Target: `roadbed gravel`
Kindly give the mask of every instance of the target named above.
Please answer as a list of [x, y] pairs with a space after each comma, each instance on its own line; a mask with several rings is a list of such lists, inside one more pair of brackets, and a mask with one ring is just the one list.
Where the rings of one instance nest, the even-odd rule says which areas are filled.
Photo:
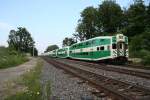
[[58, 61], [72, 66], [87, 70], [93, 72], [97, 73], [97, 74], [105, 76], [111, 78], [125, 82], [129, 83], [133, 85], [139, 85], [144, 87], [148, 89], [150, 89], [150, 80], [148, 79], [143, 78], [139, 77], [126, 74], [116, 72], [108, 71], [100, 69], [89, 67], [82, 65], [81, 65], [77, 63], [73, 63], [66, 60], [60, 59], [55, 59]]
[[87, 84], [87, 83], [82, 80], [67, 73], [63, 70], [57, 68], [50, 64], [45, 61], [44, 60], [44, 64], [42, 72], [42, 82], [43, 80], [42, 84], [47, 83], [45, 82], [50, 80], [51, 88], [51, 93], [50, 100], [106, 100], [105, 98], [99, 97], [92, 93], [96, 92], [98, 91]]

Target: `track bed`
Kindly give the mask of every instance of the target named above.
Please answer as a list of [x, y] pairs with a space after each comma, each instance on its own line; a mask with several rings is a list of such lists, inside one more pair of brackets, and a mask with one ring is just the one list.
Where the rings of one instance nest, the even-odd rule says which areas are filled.
[[95, 87], [99, 90], [99, 94], [105, 94], [103, 95], [114, 100], [145, 100], [150, 100], [150, 90], [147, 89], [141, 86], [135, 85], [134, 85], [117, 80], [113, 79], [97, 74], [94, 72], [88, 70], [81, 67], [75, 67], [65, 63], [58, 61], [55, 59], [51, 59], [47, 57], [44, 57], [44, 59], [48, 62], [52, 64], [56, 67], [63, 69], [68, 72], [85, 80], [89, 82], [89, 84], [90, 84]]

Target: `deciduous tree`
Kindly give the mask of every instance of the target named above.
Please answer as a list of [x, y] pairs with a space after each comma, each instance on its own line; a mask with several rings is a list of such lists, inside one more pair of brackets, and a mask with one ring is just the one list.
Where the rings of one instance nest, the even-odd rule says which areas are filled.
[[52, 51], [53, 50], [58, 49], [60, 48], [56, 45], [51, 45], [47, 47], [45, 51], [46, 52]]
[[127, 14], [128, 26], [126, 27], [126, 31], [125, 35], [130, 36], [128, 37], [133, 37], [133, 36], [141, 34], [143, 32], [144, 32], [146, 25], [146, 7], [143, 2], [143, 0], [134, 0], [134, 4], [130, 5], [129, 9], [127, 10]]
[[11, 30], [8, 37], [9, 37], [8, 40], [9, 47], [14, 49], [20, 52], [31, 53], [32, 48], [33, 48], [35, 43], [32, 37], [31, 38], [31, 34], [26, 30], [28, 29], [21, 27], [19, 27], [17, 31], [13, 30]]
[[96, 8], [92, 7], [88, 7], [84, 9], [81, 13], [81, 18], [78, 22], [78, 26], [77, 26], [76, 31], [77, 33], [73, 35], [77, 37], [78, 37], [80, 41], [84, 40], [85, 39], [89, 39], [94, 37], [97, 36], [98, 32], [97, 33], [98, 29], [97, 24], [98, 17], [97, 14], [98, 16], [97, 12], [98, 13]]
[[73, 44], [77, 42], [72, 38], [70, 38], [66, 37], [63, 41], [63, 47], [67, 46], [71, 46]]
[[103, 1], [103, 3], [99, 5], [98, 12], [99, 20], [98, 22], [102, 24], [100, 27], [103, 31], [104, 32], [109, 33], [106, 35], [111, 34], [117, 32], [117, 30], [121, 29], [122, 28], [123, 18], [123, 12], [120, 6], [121, 5], [119, 5], [113, 0], [107, 0]]

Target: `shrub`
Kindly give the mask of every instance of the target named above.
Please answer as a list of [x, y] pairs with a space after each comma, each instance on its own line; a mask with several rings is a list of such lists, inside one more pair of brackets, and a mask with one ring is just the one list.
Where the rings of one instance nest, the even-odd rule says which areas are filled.
[[13, 50], [3, 47], [4, 48], [0, 48], [0, 70], [2, 68], [6, 68], [15, 66], [20, 64], [28, 60], [26, 56], [23, 54], [16, 52], [18, 51]]

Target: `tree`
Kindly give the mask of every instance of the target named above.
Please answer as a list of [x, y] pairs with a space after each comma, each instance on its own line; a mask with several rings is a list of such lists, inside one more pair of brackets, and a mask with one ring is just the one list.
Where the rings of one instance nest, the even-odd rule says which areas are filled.
[[99, 8], [89, 7], [85, 8], [81, 13], [81, 18], [78, 23], [76, 30], [77, 34], [72, 34], [81, 41], [92, 38], [98, 36], [104, 35], [108, 35], [114, 33], [123, 28], [124, 25], [123, 20], [124, 22], [123, 16], [123, 12], [121, 8], [115, 1], [111, 0], [105, 0], [100, 6], [99, 4]]
[[18, 50], [19, 49], [18, 45], [19, 46], [18, 40], [16, 35], [16, 31], [14, 30], [10, 30], [8, 42], [10, 48], [12, 48]]
[[[38, 51], [35, 47], [33, 52], [33, 47], [30, 52], [32, 56], [39, 56], [38, 55]], [[33, 54], [34, 52], [34, 55]]]
[[78, 22], [78, 26], [77, 26], [76, 31], [77, 33], [73, 35], [79, 38], [78, 39], [81, 41], [85, 39], [89, 39], [94, 37], [98, 34], [97, 30], [98, 30], [96, 26], [97, 26], [97, 19], [98, 21], [97, 17], [98, 19], [97, 13], [97, 9], [93, 7], [88, 7], [84, 9], [81, 13], [81, 18]]
[[147, 29], [146, 31], [139, 35], [133, 37], [131, 42], [130, 43], [130, 47], [129, 51], [130, 49], [130, 54], [132, 54], [132, 56], [142, 58], [142, 60], [146, 63], [150, 63], [149, 61], [150, 59], [150, 55], [149, 57], [150, 53], [150, 29]]
[[20, 52], [29, 53], [31, 53], [31, 51], [35, 43], [32, 37], [31, 38], [31, 34], [26, 30], [28, 29], [21, 27], [19, 27], [17, 31], [13, 30], [10, 31], [9, 36], [8, 43], [10, 48], [12, 48]]
[[82, 41], [86, 40], [87, 36], [86, 38], [86, 32], [85, 31], [86, 29], [84, 24], [82, 23], [78, 23], [78, 27], [77, 25], [76, 32], [78, 32], [72, 35], [77, 39], [77, 40]]
[[146, 24], [149, 29], [150, 27], [150, 2], [148, 6], [147, 5], [146, 15], [147, 13], [146, 18]]
[[102, 31], [110, 34], [111, 33], [113, 33], [118, 32], [116, 31], [122, 28], [123, 16], [123, 12], [121, 8], [117, 3], [116, 5], [116, 2], [112, 0], [105, 0], [100, 6], [99, 4], [98, 12], [99, 20], [98, 22], [102, 24], [100, 27], [100, 29], [104, 30]]
[[143, 32], [144, 32], [146, 26], [145, 22], [146, 24], [146, 7], [143, 2], [142, 0], [135, 0], [134, 3], [135, 4], [130, 5], [129, 9], [127, 11], [127, 20], [128, 24], [125, 30], [125, 34], [129, 37], [133, 37], [133, 36], [141, 34]]
[[63, 47], [67, 46], [71, 46], [73, 44], [77, 42], [72, 38], [70, 38], [66, 37], [63, 41]]
[[47, 47], [45, 51], [46, 52], [52, 51], [53, 50], [58, 49], [60, 48], [56, 45], [51, 45]]

